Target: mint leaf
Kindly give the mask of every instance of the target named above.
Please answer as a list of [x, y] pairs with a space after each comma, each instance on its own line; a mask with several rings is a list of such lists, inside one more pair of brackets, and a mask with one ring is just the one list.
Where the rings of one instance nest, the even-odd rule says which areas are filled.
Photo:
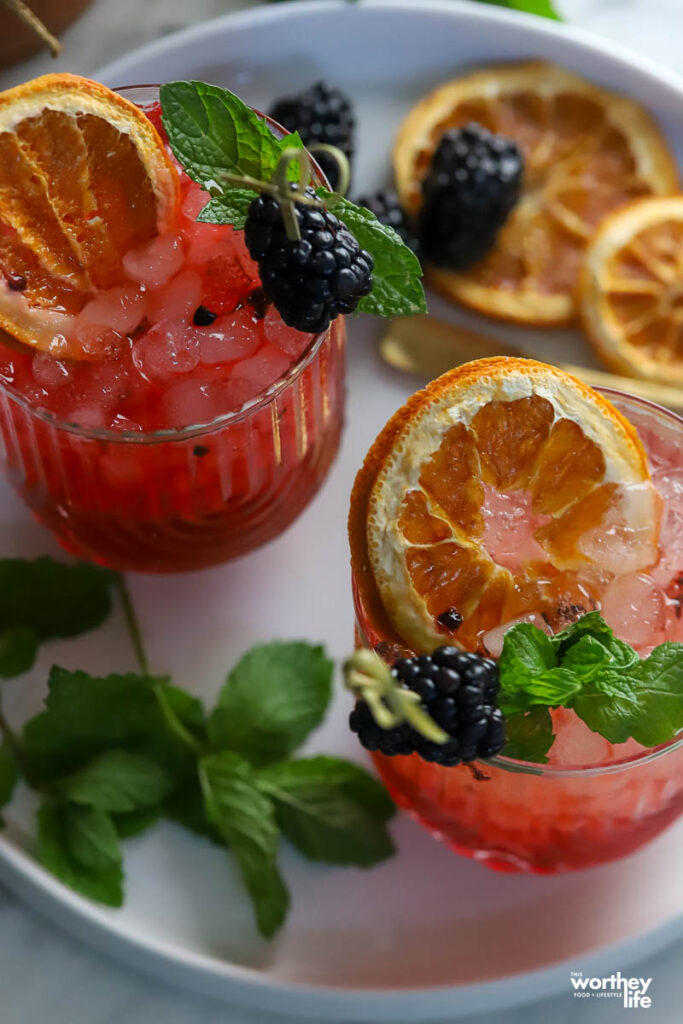
[[238, 188], [226, 188], [223, 195], [213, 197], [202, 210], [197, 218], [200, 222], [223, 225], [228, 224], [239, 230], [244, 229], [249, 208], [253, 200], [257, 197], [257, 193], [246, 189]]
[[481, 0], [479, 2], [506, 7], [522, 12], [529, 13], [559, 21], [563, 20], [556, 10], [551, 0]]
[[361, 247], [371, 253], [374, 262], [373, 275], [374, 284], [371, 293], [360, 301], [358, 307], [359, 311], [385, 317], [423, 313], [427, 311], [425, 296], [421, 281], [422, 269], [416, 256], [403, 242], [394, 229], [380, 223], [374, 213], [336, 194], [332, 194], [323, 189], [317, 189], [318, 194], [324, 198], [329, 209], [342, 221], [355, 237]]
[[32, 561], [21, 559], [0, 559], [0, 627], [3, 631], [12, 626], [28, 627], [33, 630], [41, 641], [59, 637], [72, 637], [99, 626], [107, 617], [111, 609], [110, 589], [116, 578], [114, 573], [90, 564], [68, 564], [57, 562], [47, 556]]
[[[3, 741], [0, 747], [0, 809], [8, 804], [12, 798], [15, 786], [18, 780], [19, 775], [16, 763], [13, 755], [6, 741]], [[0, 829], [4, 823], [0, 814]]]
[[588, 613], [562, 631], [551, 638], [551, 642], [556, 650], [558, 658], [564, 666], [564, 660], [571, 648], [581, 640], [587, 636], [599, 641], [610, 652], [613, 667], [618, 667], [626, 670], [640, 661], [637, 653], [628, 643], [615, 637], [613, 631], [604, 620], [600, 612], [594, 611]]
[[572, 702], [571, 707], [590, 729], [602, 736], [612, 743], [622, 743], [629, 739], [640, 712], [639, 702], [636, 694], [637, 684], [633, 677], [619, 670], [610, 669], [602, 672], [586, 684]]
[[122, 861], [116, 830], [109, 815], [99, 808], [70, 803], [66, 803], [63, 808], [66, 844], [71, 855], [77, 863], [87, 870], [98, 873], [120, 865]]
[[536, 706], [527, 712], [514, 714], [508, 717], [506, 721], [506, 743], [502, 752], [504, 756], [514, 759], [542, 764], [548, 762], [547, 754], [553, 744], [555, 736], [553, 732], [551, 715], [546, 707]]
[[556, 666], [557, 662], [552, 642], [548, 636], [541, 630], [529, 623], [517, 623], [505, 632], [503, 649], [499, 662], [499, 669], [501, 676], [501, 686], [505, 682], [513, 689], [518, 688], [515, 679], [541, 673]]
[[163, 123], [173, 152], [191, 178], [202, 184], [214, 181], [222, 186], [222, 174], [226, 171], [250, 176], [267, 181], [272, 177], [281, 152], [279, 143], [264, 120], [233, 93], [226, 89], [197, 81], [177, 81], [161, 85], [160, 92]]
[[27, 672], [34, 664], [40, 641], [38, 636], [34, 629], [29, 626], [16, 625], [7, 627], [0, 632], [0, 678], [12, 678]]
[[215, 750], [227, 749], [237, 752], [256, 766], [287, 758], [322, 720], [330, 700], [333, 665], [322, 647], [300, 642], [275, 642], [253, 648], [244, 655], [232, 670], [219, 696], [218, 703], [208, 722], [209, 741]]
[[683, 644], [668, 642], [656, 648], [633, 672], [636, 682], [635, 694], [639, 707], [639, 714], [634, 722], [631, 734], [635, 740], [645, 746], [657, 746], [670, 740], [683, 728]]
[[202, 758], [199, 765], [199, 774], [207, 815], [216, 826], [237, 860], [245, 885], [253, 903], [259, 931], [266, 937], [272, 936], [284, 922], [289, 904], [289, 896], [276, 864], [279, 835], [272, 803], [258, 788], [256, 777], [248, 763], [235, 753], [225, 752]]
[[163, 811], [160, 806], [156, 805], [132, 811], [110, 815], [118, 836], [123, 839], [135, 837], [145, 831], [159, 820]]
[[[38, 812], [38, 858], [45, 868], [74, 890], [89, 898], [109, 906], [118, 907], [123, 904], [123, 875], [120, 859], [116, 863], [112, 854], [111, 836], [104, 838], [108, 830], [98, 831], [91, 823], [89, 829], [74, 820], [74, 813], [88, 809], [72, 807], [68, 809], [63, 806], [44, 801]], [[81, 858], [97, 861], [97, 850], [101, 851], [101, 861], [109, 865], [97, 871], [83, 865]], [[79, 858], [74, 855], [74, 847], [78, 850]]]
[[198, 835], [202, 836], [220, 845], [224, 845], [224, 840], [216, 827], [207, 817], [203, 796], [197, 777], [192, 777], [183, 782], [167, 799], [163, 807], [165, 816]]
[[72, 802], [90, 805], [108, 812], [125, 813], [156, 805], [167, 796], [173, 785], [172, 779], [158, 764], [146, 757], [123, 750], [111, 750], [100, 755], [88, 763], [77, 772], [57, 783], [60, 794]]
[[601, 641], [590, 635], [585, 635], [572, 646], [568, 651], [562, 662], [562, 668], [571, 671], [583, 682], [588, 681], [613, 661], [612, 656], [607, 648]]
[[366, 867], [380, 862], [393, 854], [396, 850], [384, 823], [395, 809], [383, 787], [359, 766], [336, 758], [317, 757], [309, 759], [281, 762], [262, 769], [257, 776], [260, 787], [275, 803], [277, 821], [284, 835], [309, 859], [339, 864], [352, 864]]
[[159, 687], [176, 712], [185, 718], [188, 730], [200, 728], [202, 717], [201, 705], [195, 698], [166, 684], [164, 679], [131, 674], [94, 677], [85, 672], [72, 672], [56, 666], [50, 672], [46, 710], [26, 723], [23, 735], [24, 757], [33, 783], [39, 784], [73, 772], [102, 752], [121, 747], [150, 757], [178, 778], [193, 770], [194, 754], [173, 729], [159, 702], [155, 689]]

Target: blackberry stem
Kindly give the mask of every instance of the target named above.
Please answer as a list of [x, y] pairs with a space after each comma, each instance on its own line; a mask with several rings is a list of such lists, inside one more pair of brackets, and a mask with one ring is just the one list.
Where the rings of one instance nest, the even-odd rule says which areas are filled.
[[388, 665], [371, 649], [362, 648], [355, 651], [344, 665], [345, 686], [358, 698], [366, 702], [377, 725], [384, 729], [390, 729], [406, 721], [424, 738], [438, 744], [445, 744], [450, 736], [421, 708], [419, 695], [399, 684]]
[[315, 157], [315, 153], [322, 152], [328, 154], [334, 159], [337, 165], [338, 173], [337, 187], [334, 191], [334, 195], [345, 196], [349, 189], [351, 177], [350, 163], [346, 155], [338, 148], [332, 145], [325, 143], [318, 143], [308, 147], [311, 154]]

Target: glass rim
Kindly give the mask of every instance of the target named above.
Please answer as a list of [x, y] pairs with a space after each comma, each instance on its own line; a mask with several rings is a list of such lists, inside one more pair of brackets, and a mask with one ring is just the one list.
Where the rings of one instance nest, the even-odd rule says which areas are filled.
[[[659, 758], [683, 748], [683, 729], [670, 740], [653, 748], [647, 748], [608, 764], [583, 766], [577, 765], [548, 765], [506, 757], [500, 754], [488, 759], [476, 760], [473, 764], [482, 766], [483, 771], [490, 766], [512, 774], [522, 774], [554, 778], [574, 778], [614, 774], [648, 764]], [[598, 386], [593, 389], [605, 395], [610, 399], [624, 399], [637, 405], [649, 409], [660, 418], [668, 420], [683, 431], [683, 416], [648, 399], [612, 387]], [[362, 610], [357, 589], [354, 583], [352, 590], [354, 599], [356, 624], [361, 638], [367, 646], [368, 640], [359, 615]], [[352, 567], [352, 581], [354, 576]]]
[[[237, 409], [230, 410], [210, 420], [181, 427], [171, 427], [150, 431], [117, 430], [100, 427], [86, 427], [72, 421], [66, 420], [49, 410], [33, 406], [31, 402], [10, 384], [0, 381], [0, 393], [23, 408], [30, 416], [42, 421], [52, 427], [85, 439], [113, 443], [149, 445], [166, 442], [181, 441], [212, 433], [232, 424], [240, 422], [271, 404], [281, 392], [298, 379], [314, 359], [323, 342], [331, 335], [336, 321], [331, 322], [325, 331], [315, 334], [304, 350], [275, 381], [246, 401]], [[113, 91], [123, 94], [146, 90], [158, 93], [160, 86], [157, 82], [117, 86]], [[279, 123], [261, 111], [251, 108], [262, 117], [272, 130], [283, 137], [289, 134]], [[313, 171], [325, 185], [329, 184], [315, 158], [310, 156]], [[343, 323], [343, 317], [336, 318]]]

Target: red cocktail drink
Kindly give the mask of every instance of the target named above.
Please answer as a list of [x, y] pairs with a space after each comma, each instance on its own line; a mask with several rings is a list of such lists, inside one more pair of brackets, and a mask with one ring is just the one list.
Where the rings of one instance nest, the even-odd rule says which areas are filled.
[[[456, 850], [498, 870], [549, 873], [586, 867], [617, 858], [640, 847], [670, 824], [683, 811], [683, 737], [649, 750], [632, 740], [615, 745], [589, 729], [571, 709], [559, 708], [551, 711], [556, 738], [545, 766], [499, 756], [486, 763], [448, 767], [428, 763], [417, 755], [389, 757], [373, 754], [378, 770], [396, 802]], [[609, 573], [598, 595], [598, 606], [617, 636], [631, 643], [643, 657], [663, 641], [683, 641], [683, 479], [680, 453], [683, 440], [683, 420], [643, 401], [615, 393], [608, 396], [636, 427], [648, 453], [654, 483], [664, 502], [657, 563], [645, 572]], [[359, 640], [390, 659], [412, 653], [397, 644], [397, 637], [379, 635], [370, 610], [363, 606], [358, 586], [354, 587]], [[499, 655], [501, 639], [496, 629], [483, 642], [490, 652]], [[524, 547], [524, 529], [517, 520], [517, 544]], [[619, 544], [619, 539], [606, 537], [602, 542]]]
[[[176, 229], [123, 256], [127, 283], [99, 293], [78, 312], [72, 328], [80, 346], [94, 357], [80, 360], [61, 358], [59, 337], [50, 352], [38, 352], [7, 339], [0, 346], [0, 432], [8, 475], [39, 521], [52, 530], [68, 551], [116, 569], [163, 572], [197, 569], [236, 557], [277, 535], [297, 516], [320, 486], [336, 453], [343, 419], [344, 325], [337, 319], [323, 336], [307, 335], [285, 326], [274, 308], [265, 304], [256, 267], [249, 257], [240, 231], [195, 221], [208, 195], [181, 172], [181, 204]], [[153, 88], [126, 91], [161, 131], [160, 112]]]

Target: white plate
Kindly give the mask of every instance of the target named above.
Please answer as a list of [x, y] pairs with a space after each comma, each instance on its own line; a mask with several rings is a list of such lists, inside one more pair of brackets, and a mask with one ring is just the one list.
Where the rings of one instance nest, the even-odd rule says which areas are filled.
[[[123, 911], [108, 911], [79, 898], [42, 871], [31, 858], [32, 805], [23, 792], [8, 811], [9, 827], [0, 839], [0, 878], [79, 937], [167, 980], [255, 1007], [313, 1017], [403, 1021], [497, 1009], [569, 988], [569, 969], [614, 970], [683, 933], [683, 878], [679, 869], [683, 826], [675, 827], [643, 851], [614, 865], [556, 878], [500, 876], [451, 853], [402, 815], [394, 827], [400, 855], [386, 865], [367, 871], [315, 867], [286, 850], [282, 862], [294, 899], [286, 929], [271, 943], [260, 942], [228, 856], [168, 823], [126, 844], [127, 902]], [[353, 94], [361, 121], [357, 187], [379, 186], [387, 176], [389, 142], [400, 117], [425, 90], [473, 62], [543, 55], [640, 98], [654, 110], [675, 147], [683, 147], [683, 87], [678, 80], [627, 53], [610, 53], [596, 40], [542, 21], [467, 4], [424, 1], [415, 3], [304, 3], [261, 8], [200, 26], [161, 41], [110, 66], [101, 76], [113, 86], [194, 76], [230, 86], [256, 106], [266, 107], [274, 96], [324, 75]], [[322, 639], [336, 659], [345, 657], [353, 640], [345, 519], [351, 480], [372, 438], [414, 385], [380, 365], [374, 350], [379, 325], [363, 320], [350, 324], [349, 422], [340, 458], [320, 495], [286, 535], [260, 552], [218, 570], [176, 578], [131, 580], [154, 666], [211, 700], [231, 662], [252, 642], [276, 636]], [[133, 663], [118, 618], [103, 630], [80, 641], [49, 646], [31, 680], [8, 685], [6, 703], [10, 716], [19, 722], [39, 707], [47, 668], [53, 662], [96, 670], [128, 669]], [[32, 523], [6, 484], [0, 482], [0, 523], [4, 552], [34, 554], [52, 550], [48, 535]], [[325, 726], [313, 738], [309, 749], [360, 756], [344, 724], [349, 702], [340, 694]], [[587, 357], [579, 337], [567, 331], [535, 334], [528, 340], [541, 353]], [[498, 337], [514, 339], [525, 333], [485, 324]], [[433, 309], [469, 323], [477, 320], [433, 303]]]

